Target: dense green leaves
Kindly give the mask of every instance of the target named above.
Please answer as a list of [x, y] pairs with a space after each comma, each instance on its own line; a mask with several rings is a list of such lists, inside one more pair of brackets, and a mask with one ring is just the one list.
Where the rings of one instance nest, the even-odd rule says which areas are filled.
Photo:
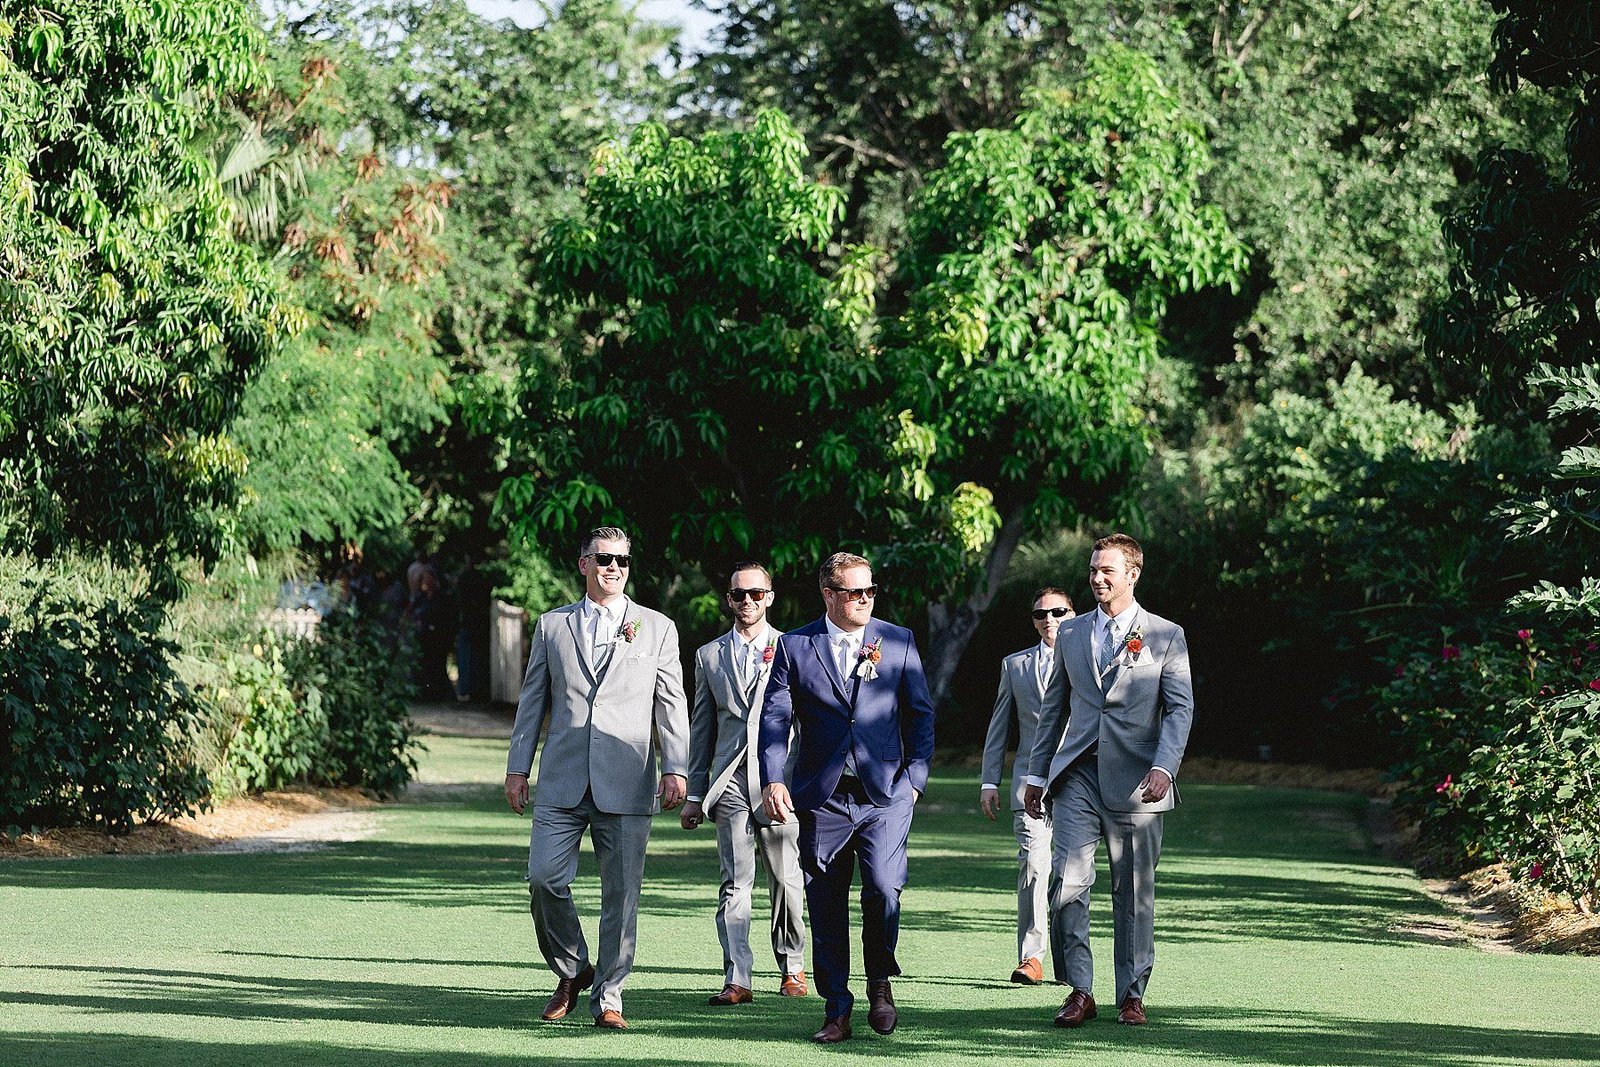
[[185, 815], [209, 793], [208, 779], [196, 759], [193, 741], [201, 707], [170, 665], [174, 646], [161, 636], [159, 606], [57, 592], [40, 583], [29, 583], [14, 602], [0, 608], [0, 828], [89, 823], [112, 832], [126, 832], [136, 821]]
[[1199, 187], [1209, 162], [1200, 117], [1177, 99], [1148, 56], [1116, 46], [1092, 57], [1082, 81], [1066, 90], [1040, 94], [1011, 129], [956, 135], [947, 146], [948, 160], [913, 203], [906, 250], [897, 262], [907, 306], [890, 335], [895, 404], [931, 436], [907, 463], [926, 479], [912, 481], [911, 499], [893, 513], [902, 533], [890, 552], [929, 600], [936, 692], [946, 683], [975, 620], [986, 607], [1020, 538], [1090, 514], [1090, 505], [1117, 498], [1144, 458], [1152, 427], [1135, 403], [1162, 349], [1160, 329], [1171, 297], [1236, 283], [1245, 268], [1245, 250]]
[[260, 84], [260, 40], [251, 6], [241, 0], [195, 0], [157, 5], [60, 0], [54, 4], [7, 5], [0, 23], [0, 392], [0, 544], [45, 555], [72, 544], [157, 564], [157, 577], [170, 583], [174, 555], [216, 552], [220, 541], [211, 508], [231, 502], [245, 462], [225, 433], [250, 376], [294, 325], [271, 276], [252, 252], [231, 239], [231, 206], [193, 142], [208, 109], [220, 95]]
[[873, 307], [863, 249], [832, 269], [821, 254], [837, 224], [842, 194], [805, 176], [804, 144], [782, 114], [769, 110], [744, 129], [688, 141], [652, 124], [595, 155], [583, 215], [554, 224], [545, 243], [545, 278], [575, 316], [575, 327], [555, 338], [548, 354], [524, 367], [519, 435], [530, 466], [501, 489], [500, 509], [519, 530], [561, 546], [601, 519], [621, 519], [641, 534], [634, 550], [653, 564], [642, 573], [664, 576], [663, 561], [724, 563], [757, 552], [785, 571], [815, 561], [819, 544], [860, 532], [860, 500], [872, 484], [874, 438], [869, 407], [879, 374], [856, 334]]

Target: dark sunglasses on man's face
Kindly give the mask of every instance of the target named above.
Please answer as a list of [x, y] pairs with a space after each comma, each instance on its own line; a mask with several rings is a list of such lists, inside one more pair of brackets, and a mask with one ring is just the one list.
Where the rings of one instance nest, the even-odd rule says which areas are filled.
[[842, 594], [848, 599], [852, 600], [863, 599], [874, 599], [879, 587], [874, 584], [865, 587], [847, 588], [829, 585], [827, 588]]
[[761, 603], [771, 591], [770, 589], [754, 588], [749, 589], [739, 588], [733, 588], [728, 591], [727, 595], [729, 600], [735, 603], [739, 603], [747, 597], [755, 603]]
[[615, 562], [617, 566], [624, 569], [629, 568], [631, 561], [631, 555], [602, 552], [595, 552], [587, 554], [600, 567], [606, 567]]
[[1052, 616], [1060, 618], [1069, 614], [1072, 609], [1065, 607], [1056, 607], [1048, 609], [1033, 609], [1031, 614], [1034, 620], [1043, 620], [1048, 616]]

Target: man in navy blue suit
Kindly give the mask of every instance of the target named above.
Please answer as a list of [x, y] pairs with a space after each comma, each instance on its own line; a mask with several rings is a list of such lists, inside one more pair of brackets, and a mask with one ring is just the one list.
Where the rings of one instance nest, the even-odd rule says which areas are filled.
[[[934, 711], [914, 637], [909, 629], [871, 619], [876, 591], [869, 562], [856, 554], [834, 553], [818, 569], [826, 616], [779, 637], [760, 720], [760, 771], [767, 814], [778, 823], [798, 817], [817, 989], [825, 998], [826, 1023], [812, 1038], [819, 1043], [836, 1043], [851, 1037], [849, 897], [857, 860], [861, 870], [862, 935], [871, 1027], [880, 1034], [893, 1033], [898, 1019], [889, 978], [901, 973], [895, 957], [899, 923], [899, 898], [907, 877], [906, 846], [915, 802], [925, 790], [934, 743]], [[784, 777], [792, 726], [799, 724], [798, 751], [790, 783]]]

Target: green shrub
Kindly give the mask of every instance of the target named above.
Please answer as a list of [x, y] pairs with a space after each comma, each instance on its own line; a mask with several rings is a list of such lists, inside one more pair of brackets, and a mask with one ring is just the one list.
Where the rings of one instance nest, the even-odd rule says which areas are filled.
[[1418, 816], [1428, 860], [1446, 866], [1497, 862], [1590, 910], [1600, 904], [1600, 796], [1595, 789], [1596, 768], [1600, 768], [1600, 649], [1594, 634], [1562, 636], [1545, 644], [1533, 630], [1521, 629], [1515, 636], [1472, 646], [1445, 644], [1434, 650], [1413, 652], [1394, 667], [1394, 680], [1380, 693], [1380, 706], [1403, 740], [1407, 756], [1397, 770], [1402, 786], [1401, 802]]
[[271, 633], [264, 633], [249, 651], [229, 655], [224, 662], [223, 682], [214, 691], [214, 700], [231, 713], [237, 726], [226, 748], [226, 767], [230, 786], [242, 791], [280, 788], [294, 782], [310, 780], [327, 743], [328, 723], [318, 686], [292, 676], [285, 644]]
[[101, 604], [37, 581], [24, 589], [16, 619], [0, 611], [0, 742], [0, 827], [94, 824], [114, 833], [128, 832], [136, 820], [177, 817], [199, 806], [210, 791], [207, 776], [196, 764], [190, 742], [199, 718], [199, 703], [171, 666], [176, 646], [161, 636], [162, 614], [152, 601], [107, 599]]
[[405, 656], [396, 656], [395, 635], [376, 620], [347, 607], [330, 612], [321, 622], [315, 639], [295, 642], [285, 655], [288, 672], [308, 692], [318, 692], [326, 724], [322, 746], [310, 775], [322, 784], [356, 786], [389, 796], [405, 786], [416, 769], [415, 750], [419, 742], [409, 719], [407, 700], [410, 689]]

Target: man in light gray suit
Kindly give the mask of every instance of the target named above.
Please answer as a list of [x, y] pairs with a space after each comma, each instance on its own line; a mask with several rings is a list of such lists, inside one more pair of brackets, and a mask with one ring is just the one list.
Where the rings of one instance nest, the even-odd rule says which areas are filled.
[[1002, 662], [998, 691], [985, 741], [981, 774], [980, 808], [991, 821], [996, 820], [1001, 806], [999, 790], [1009, 740], [1015, 736], [1018, 752], [1012, 768], [1011, 808], [1014, 833], [1018, 844], [1017, 929], [1018, 964], [1009, 977], [1012, 982], [1034, 986], [1042, 981], [1041, 958], [1048, 941], [1055, 981], [1065, 981], [1061, 933], [1051, 928], [1046, 890], [1051, 868], [1051, 819], [1033, 820], [1026, 815], [1023, 795], [1043, 697], [1053, 676], [1055, 641], [1062, 623], [1074, 616], [1071, 600], [1062, 589], [1044, 586], [1032, 598], [1032, 623], [1040, 638], [1039, 644], [1006, 657]]
[[[600, 527], [584, 538], [578, 565], [587, 589], [581, 602], [544, 613], [535, 624], [508, 757], [505, 791], [509, 806], [520, 815], [529, 801], [529, 774], [542, 726], [549, 724], [535, 789], [528, 872], [531, 910], [540, 951], [559, 981], [542, 1014], [547, 1021], [562, 1018], [575, 1007], [579, 993], [592, 985], [590, 1008], [598, 1028], [627, 1029], [621, 1010], [621, 989], [633, 966], [645, 850], [657, 801], [668, 810], [682, 803], [686, 788], [689, 733], [676, 627], [665, 615], [637, 605], [623, 594], [631, 561], [628, 535], [616, 527]], [[601, 905], [598, 958], [592, 964], [569, 888], [578, 868], [580, 838], [588, 827], [600, 869]], [[662, 775], [657, 785], [652, 726], [661, 750]]]
[[695, 695], [692, 712], [689, 794], [680, 821], [684, 829], [696, 830], [709, 810], [715, 823], [722, 878], [716, 922], [724, 954], [725, 986], [707, 1002], [714, 1007], [751, 1002], [754, 961], [749, 942], [757, 850], [767, 868], [771, 917], [771, 945], [782, 976], [780, 994], [803, 997], [807, 991], [804, 963], [804, 885], [799, 863], [798, 822], [775, 823], [766, 812], [761, 797], [757, 738], [763, 697], [780, 633], [765, 620], [774, 596], [769, 572], [758, 562], [737, 563], [730, 578], [727, 600], [736, 622], [729, 633], [699, 648], [695, 660]]
[[1061, 913], [1067, 981], [1074, 987], [1054, 1020], [1059, 1027], [1077, 1027], [1096, 1016], [1089, 938], [1089, 891], [1094, 879], [1094, 857], [1101, 837], [1107, 842], [1112, 880], [1115, 980], [1119, 1022], [1135, 1026], [1145, 1023], [1144, 995], [1154, 958], [1154, 876], [1161, 845], [1162, 814], [1177, 804], [1176, 780], [1192, 721], [1193, 699], [1186, 639], [1181, 627], [1145, 611], [1134, 599], [1134, 588], [1142, 571], [1143, 553], [1137, 541], [1121, 533], [1096, 540], [1088, 575], [1098, 610], [1065, 623], [1056, 643], [1056, 671], [1044, 698], [1024, 796], [1028, 815], [1042, 820], [1046, 793], [1052, 797], [1054, 822], [1051, 909]]

